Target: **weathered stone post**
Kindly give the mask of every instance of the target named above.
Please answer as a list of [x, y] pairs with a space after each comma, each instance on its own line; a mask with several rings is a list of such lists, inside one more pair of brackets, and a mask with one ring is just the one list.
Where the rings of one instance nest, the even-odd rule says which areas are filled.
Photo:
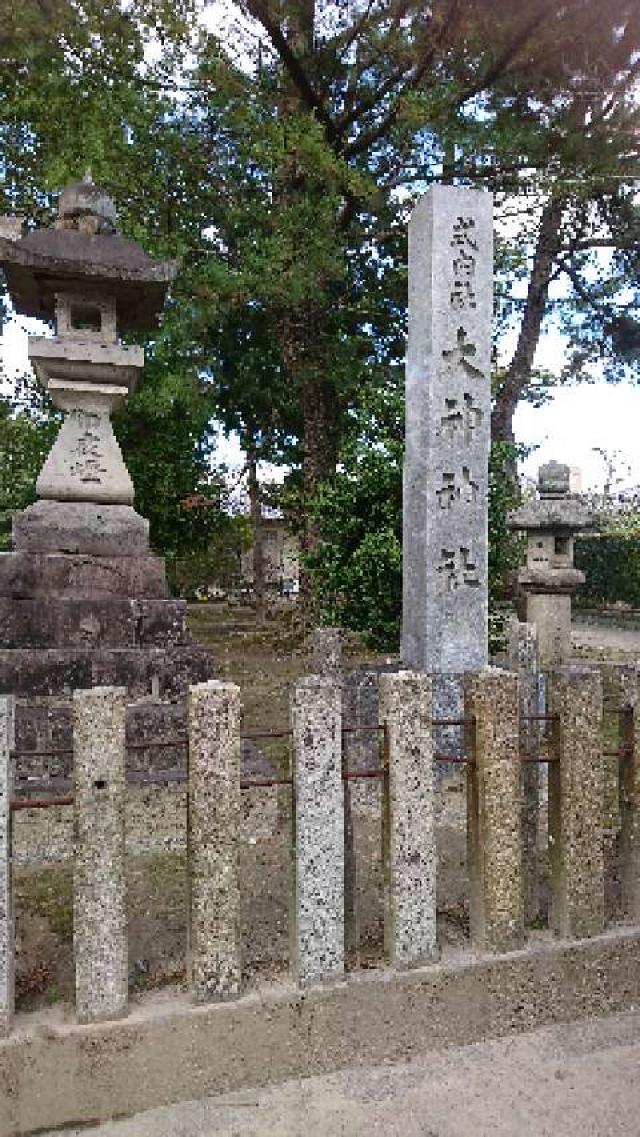
[[433, 788], [433, 751], [431, 717], [431, 679], [422, 673], [400, 672], [380, 676], [380, 722], [385, 730], [385, 747], [387, 767], [387, 793], [384, 805], [385, 825], [385, 949], [388, 960], [396, 967], [416, 965], [433, 959], [436, 952], [436, 859]]
[[[487, 523], [492, 297], [492, 198], [488, 193], [462, 187], [434, 186], [417, 202], [409, 226], [409, 330], [406, 375], [406, 442], [404, 482], [402, 659], [406, 666], [432, 673], [435, 717], [460, 717], [462, 710], [462, 672], [481, 669], [487, 662]], [[446, 737], [440, 740], [448, 750], [452, 742]]]
[[11, 802], [12, 792], [12, 764], [11, 753], [14, 743], [14, 699], [3, 695], [0, 699], [0, 1038], [9, 1034], [14, 1010], [14, 970], [15, 942], [13, 908], [12, 867]]
[[[619, 762], [619, 843], [618, 847], [622, 910], [636, 921], [640, 918], [640, 685], [637, 665], [623, 665], [618, 672], [615, 688], [617, 696], [616, 701], [622, 712], [623, 720], [619, 738], [622, 752]], [[609, 789], [613, 784], [613, 778], [609, 776]], [[607, 684], [607, 676], [605, 671], [605, 688]], [[605, 776], [608, 767], [605, 763]]]
[[239, 850], [241, 822], [241, 789], [240, 690], [235, 684], [213, 680], [190, 687], [188, 694], [188, 864], [190, 905], [188, 931], [188, 974], [193, 998], [199, 1002], [230, 997], [239, 993], [241, 980]]
[[74, 806], [74, 948], [76, 975], [76, 1007], [78, 1020], [83, 1023], [96, 1022], [120, 1017], [126, 1013], [128, 997], [128, 961], [124, 819], [125, 797], [125, 719], [126, 690], [111, 686], [73, 692]]
[[344, 833], [341, 746], [341, 686], [329, 677], [311, 676], [298, 681], [294, 690], [292, 702], [292, 720], [294, 751], [294, 903], [291, 956], [296, 977], [301, 984], [311, 983], [341, 975], [344, 969]]
[[628, 875], [627, 865], [633, 861], [633, 808], [628, 809], [633, 800], [635, 730], [638, 690], [638, 666], [634, 663], [599, 662], [598, 667], [603, 683], [603, 844], [605, 891], [605, 918], [618, 907], [620, 901], [624, 911], [633, 892], [632, 876]]
[[518, 718], [519, 684], [517, 674], [487, 667], [480, 673], [465, 675], [465, 717], [475, 719], [474, 763], [468, 766], [468, 858], [471, 887], [470, 904], [471, 939], [475, 945], [495, 951], [512, 950], [522, 945], [524, 932], [522, 833], [520, 801], [519, 735]]
[[550, 927], [563, 937], [584, 937], [598, 934], [604, 927], [604, 872], [602, 834], [603, 802], [603, 777], [601, 732], [602, 712], [602, 680], [598, 671], [575, 667], [562, 667], [553, 674], [550, 686], [550, 708], [554, 715], [555, 753], [549, 769], [549, 798], [550, 896]]
[[523, 869], [525, 916], [527, 923], [535, 920], [539, 914], [538, 857], [538, 832], [540, 785], [540, 767], [536, 761], [540, 752], [541, 724], [531, 718], [540, 712], [540, 675], [538, 659], [537, 629], [535, 625], [514, 620], [509, 630], [508, 658], [510, 670], [519, 675], [519, 707], [520, 721], [519, 740], [521, 763], [520, 775], [522, 802]]
[[341, 674], [342, 662], [342, 629], [332, 626], [319, 626], [312, 629], [308, 639], [308, 650], [311, 673], [319, 675], [326, 675], [334, 677]]

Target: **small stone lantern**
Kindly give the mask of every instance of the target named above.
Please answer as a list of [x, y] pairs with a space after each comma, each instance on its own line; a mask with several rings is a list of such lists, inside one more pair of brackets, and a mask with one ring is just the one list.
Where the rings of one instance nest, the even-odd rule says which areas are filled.
[[552, 461], [538, 469], [538, 499], [527, 503], [509, 515], [508, 523], [511, 529], [525, 531], [527, 535], [527, 564], [518, 572], [518, 589], [525, 602], [524, 618], [537, 626], [541, 666], [548, 668], [567, 662], [571, 654], [571, 598], [584, 580], [584, 574], [574, 566], [574, 534], [592, 526], [593, 520], [589, 510], [570, 494], [570, 467]]

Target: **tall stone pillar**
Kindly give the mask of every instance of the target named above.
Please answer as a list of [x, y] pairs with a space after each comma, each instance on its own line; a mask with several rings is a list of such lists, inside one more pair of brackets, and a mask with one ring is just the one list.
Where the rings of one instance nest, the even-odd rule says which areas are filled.
[[492, 298], [492, 198], [487, 192], [460, 187], [434, 186], [416, 204], [409, 226], [409, 330], [406, 375], [406, 441], [404, 484], [402, 661], [407, 667], [433, 673], [435, 716], [460, 714], [462, 706], [462, 672], [479, 670], [487, 664], [487, 540], [488, 461], [490, 441], [490, 369]]

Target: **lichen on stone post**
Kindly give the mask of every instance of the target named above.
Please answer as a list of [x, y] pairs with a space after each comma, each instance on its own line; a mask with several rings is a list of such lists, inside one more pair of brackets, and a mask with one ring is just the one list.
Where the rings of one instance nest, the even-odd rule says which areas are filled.
[[523, 870], [525, 919], [529, 924], [539, 916], [539, 893], [538, 833], [540, 786], [540, 766], [536, 761], [540, 753], [541, 724], [533, 718], [540, 710], [540, 675], [538, 655], [537, 629], [534, 624], [514, 620], [509, 630], [508, 660], [510, 670], [517, 673], [520, 681], [519, 696], [520, 728], [519, 732], [520, 754], [522, 759], [520, 768], [522, 833], [523, 837]]
[[299, 681], [294, 690], [292, 702], [292, 720], [294, 751], [294, 884], [291, 955], [295, 977], [302, 985], [340, 976], [344, 969], [344, 825], [343, 810], [341, 686], [329, 677], [309, 676]]
[[637, 727], [638, 669], [636, 663], [623, 663], [606, 661], [597, 663], [603, 684], [603, 843], [605, 894], [605, 917], [621, 909], [629, 914], [638, 909], [634, 894], [637, 888], [640, 901], [640, 885], [636, 885], [637, 870], [640, 864], [636, 847], [640, 834], [634, 833], [638, 824], [635, 755], [635, 739]]
[[550, 686], [550, 709], [556, 717], [554, 724], [554, 760], [550, 763], [549, 782], [550, 925], [557, 934], [566, 937], [583, 937], [599, 934], [604, 927], [604, 868], [602, 834], [603, 808], [602, 709], [603, 702], [602, 679], [598, 671], [575, 667], [563, 667], [554, 672]]
[[621, 904], [623, 911], [635, 921], [640, 918], [640, 690], [637, 664], [621, 667], [618, 684], [618, 705], [622, 715], [620, 735], [621, 752], [619, 762], [619, 868], [621, 892]]
[[197, 1002], [233, 997], [239, 992], [241, 983], [239, 851], [241, 821], [241, 790], [240, 689], [234, 684], [214, 680], [190, 687], [188, 695], [188, 868], [190, 901], [188, 931], [188, 973], [191, 992]]
[[0, 1038], [9, 1034], [13, 1017], [14, 1005], [14, 975], [15, 941], [13, 908], [12, 869], [11, 801], [12, 793], [12, 762], [11, 753], [14, 743], [14, 699], [3, 695], [0, 699]]
[[76, 975], [76, 1007], [78, 1019], [81, 1023], [97, 1022], [120, 1017], [126, 1013], [128, 997], [128, 961], [124, 821], [125, 799], [125, 720], [126, 692], [124, 688], [100, 687], [73, 692], [74, 801], [74, 948]]
[[524, 913], [519, 751], [519, 682], [517, 674], [493, 668], [465, 675], [465, 718], [475, 719], [473, 755], [473, 762], [468, 765], [468, 857], [471, 889], [470, 898], [471, 938], [473, 945], [495, 951], [512, 950], [521, 946], [524, 938]]
[[386, 789], [384, 808], [385, 906], [385, 952], [390, 963], [397, 967], [407, 967], [432, 960], [436, 953], [436, 853], [435, 849], [431, 679], [423, 673], [405, 671], [380, 676], [380, 722], [385, 731]]

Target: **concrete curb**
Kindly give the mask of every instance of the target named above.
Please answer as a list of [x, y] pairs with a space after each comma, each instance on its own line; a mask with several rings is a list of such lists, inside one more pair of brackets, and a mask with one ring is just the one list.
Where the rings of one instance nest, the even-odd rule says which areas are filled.
[[43, 1129], [101, 1121], [174, 1102], [336, 1070], [346, 1066], [391, 1062], [450, 1045], [461, 1045], [553, 1023], [635, 1009], [640, 1003], [640, 927], [617, 929], [587, 941], [543, 941], [524, 950], [496, 956], [471, 956], [403, 972], [384, 970], [361, 973], [346, 980], [300, 991], [287, 982], [227, 1003], [193, 1006], [184, 994], [155, 993], [133, 1004], [127, 1020], [86, 1026], [64, 1021], [64, 1009], [17, 1017], [13, 1036], [0, 1044], [0, 1137], [16, 1137]]

